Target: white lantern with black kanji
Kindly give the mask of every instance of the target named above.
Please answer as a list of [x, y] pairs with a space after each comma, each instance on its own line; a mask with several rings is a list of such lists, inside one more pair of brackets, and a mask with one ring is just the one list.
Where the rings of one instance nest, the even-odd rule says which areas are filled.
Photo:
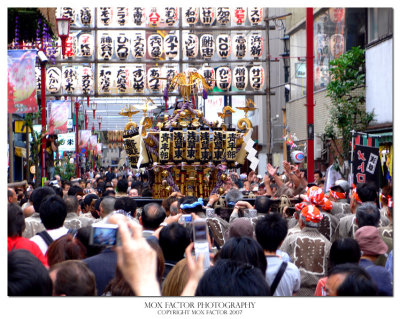
[[92, 34], [86, 33], [82, 33], [84, 34], [80, 34], [78, 41], [78, 45], [79, 53], [78, 55], [82, 57], [91, 57], [93, 53], [94, 49], [94, 39]]
[[235, 67], [232, 72], [233, 84], [234, 87], [239, 90], [245, 90], [248, 82], [248, 71], [246, 67], [242, 65]]
[[161, 70], [161, 76], [162, 78], [166, 78], [168, 80], [161, 80], [162, 85], [162, 89], [164, 89], [166, 87], [167, 83], [171, 83], [171, 82], [174, 77], [174, 76], [178, 74], [178, 70], [176, 65], [165, 65]]
[[119, 33], [117, 37], [116, 38], [115, 44], [116, 46], [116, 55], [117, 55], [119, 59], [124, 60], [128, 58], [130, 50], [130, 40], [127, 34], [125, 33]]
[[188, 58], [196, 58], [198, 54], [198, 39], [197, 35], [190, 33], [188, 35], [187, 33], [184, 39], [184, 55]]
[[59, 92], [61, 88], [62, 73], [60, 68], [56, 67], [51, 67], [46, 70], [46, 89], [48, 92], [55, 93]]
[[112, 23], [113, 17], [113, 11], [111, 7], [99, 7], [98, 13], [97, 14], [99, 18], [99, 25], [102, 26], [108, 26]]
[[139, 32], [135, 32], [135, 33], [131, 41], [132, 49], [132, 54], [135, 59], [140, 59], [145, 57], [146, 55], [146, 47], [145, 34], [144, 30]]
[[145, 8], [143, 7], [134, 7], [131, 9], [132, 17], [133, 21], [135, 25], [140, 26], [145, 23], [146, 19], [145, 12]]
[[116, 86], [119, 94], [120, 93], [126, 93], [130, 85], [130, 74], [129, 69], [125, 66], [119, 66], [118, 68], [117, 66], [116, 77]]
[[117, 22], [119, 26], [125, 26], [128, 21], [129, 12], [127, 7], [117, 7], [116, 18]]
[[250, 86], [255, 90], [260, 90], [263, 88], [264, 82], [264, 70], [262, 66], [260, 65], [256, 65], [252, 67], [251, 67], [249, 71], [249, 76]]
[[230, 24], [231, 16], [230, 7], [218, 7], [216, 10], [216, 22], [222, 25], [227, 25], [229, 22]]
[[213, 57], [215, 50], [215, 42], [212, 34], [205, 34], [201, 36], [200, 41], [200, 52], [201, 56], [205, 59], [209, 59]]
[[183, 13], [185, 18], [185, 20], [189, 25], [193, 25], [197, 23], [198, 21], [199, 16], [199, 12], [197, 7], [187, 7], [183, 9]]
[[262, 56], [263, 52], [263, 38], [261, 33], [254, 33], [249, 36], [249, 48], [250, 56], [254, 58], [259, 58]]
[[77, 39], [76, 34], [70, 34], [66, 40], [65, 47], [65, 56], [68, 57], [75, 57], [77, 53]]
[[201, 71], [208, 85], [210, 86], [211, 90], [215, 87], [215, 72], [214, 68], [213, 68], [209, 66], [203, 66], [203, 67]]
[[246, 7], [236, 7], [234, 10], [234, 17], [233, 17], [235, 24], [240, 25], [241, 25], [245, 24], [246, 20]]
[[113, 40], [112, 36], [108, 33], [101, 33], [99, 34], [98, 47], [98, 58], [100, 59], [109, 60], [112, 58], [113, 54], [114, 47], [113, 44]]
[[154, 59], [158, 59], [161, 58], [163, 51], [163, 39], [161, 35], [157, 34], [151, 34], [148, 38], [148, 48], [150, 57]]
[[114, 76], [113, 72], [113, 68], [107, 65], [101, 65], [100, 67], [99, 65], [99, 70], [98, 87], [99, 93], [110, 93], [113, 86]]
[[177, 35], [175, 34], [168, 34], [164, 39], [164, 48], [166, 56], [170, 59], [172, 59], [176, 57], [178, 53], [179, 45], [179, 39]]
[[261, 7], [250, 7], [252, 8], [248, 8], [248, 18], [251, 24], [254, 25], [258, 25], [262, 22], [263, 18], [263, 8]]
[[245, 57], [247, 52], [247, 41], [246, 37], [242, 34], [238, 34], [233, 37], [233, 45], [234, 55], [236, 58], [241, 59]]
[[161, 16], [159, 11], [158, 13], [158, 8], [156, 7], [152, 7], [147, 17], [149, 26], [153, 27], [157, 27], [161, 21]]
[[146, 77], [145, 66], [141, 64], [135, 64], [133, 65], [132, 74], [132, 84], [134, 92], [139, 93], [143, 93], [145, 88], [146, 82]]
[[41, 88], [41, 68], [39, 67], [35, 67], [35, 71], [36, 85], [36, 89], [40, 94]]
[[81, 7], [79, 13], [79, 19], [82, 25], [85, 26], [90, 26], [93, 20], [93, 13], [91, 8], [89, 7]]
[[165, 12], [165, 23], [169, 26], [173, 26], [176, 22], [178, 19], [178, 7], [165, 7], [164, 10], [165, 8], [164, 14]]
[[94, 83], [93, 74], [92, 68], [84, 66], [79, 69], [79, 86], [81, 90], [82, 94], [88, 95], [92, 93], [93, 91], [93, 87]]
[[77, 88], [78, 84], [78, 77], [77, 72], [75, 67], [63, 67], [62, 70], [62, 88], [64, 93], [74, 93]]
[[159, 92], [161, 89], [161, 68], [155, 67], [151, 68], [149, 68], [147, 74], [147, 82], [148, 88], [152, 93], [157, 92]]
[[200, 20], [202, 24], [207, 25], [212, 25], [215, 20], [215, 8], [211, 7], [201, 7], [200, 10]]
[[216, 71], [216, 79], [217, 87], [222, 90], [226, 91], [229, 90], [229, 89], [231, 85], [231, 71], [229, 67], [218, 67]]
[[74, 24], [75, 23], [76, 15], [75, 9], [71, 7], [62, 7], [60, 11], [62, 11], [61, 12], [60, 16], [62, 17], [69, 18], [70, 20], [70, 24]]
[[220, 58], [225, 59], [229, 57], [231, 53], [231, 38], [229, 34], [221, 34], [217, 36], [216, 41], [216, 49], [217, 53]]

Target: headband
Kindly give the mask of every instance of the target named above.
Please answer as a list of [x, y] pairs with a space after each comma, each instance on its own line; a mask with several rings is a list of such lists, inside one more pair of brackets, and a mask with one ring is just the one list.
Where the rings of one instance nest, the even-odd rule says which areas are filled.
[[201, 205], [199, 206], [203, 206], [203, 202], [202, 198], [198, 198], [198, 201], [190, 204], [182, 204], [181, 203], [180, 208], [185, 210], [187, 209], [191, 209], [196, 208], [194, 207]]
[[330, 189], [329, 192], [332, 197], [336, 199], [346, 199], [346, 192], [344, 193], [334, 191]]
[[323, 215], [321, 213], [318, 208], [313, 205], [308, 205], [301, 210], [301, 214], [304, 216], [306, 221], [309, 222], [318, 223], [323, 219]]

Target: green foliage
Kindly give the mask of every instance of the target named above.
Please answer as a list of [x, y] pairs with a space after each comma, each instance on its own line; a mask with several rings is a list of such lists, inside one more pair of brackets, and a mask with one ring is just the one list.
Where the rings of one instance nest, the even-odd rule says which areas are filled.
[[76, 176], [76, 164], [72, 163], [70, 163], [70, 157], [66, 156], [60, 161], [59, 165], [55, 165], [55, 174], [60, 176], [62, 180], [70, 180], [71, 177]]
[[327, 96], [332, 100], [332, 106], [330, 110], [330, 120], [325, 129], [325, 135], [332, 140], [336, 154], [340, 162], [348, 161], [350, 157], [350, 152], [351, 130], [360, 131], [365, 130], [374, 118], [374, 113], [365, 111], [365, 51], [359, 47], [354, 47], [336, 59], [330, 62], [330, 69], [331, 81], [327, 87]]

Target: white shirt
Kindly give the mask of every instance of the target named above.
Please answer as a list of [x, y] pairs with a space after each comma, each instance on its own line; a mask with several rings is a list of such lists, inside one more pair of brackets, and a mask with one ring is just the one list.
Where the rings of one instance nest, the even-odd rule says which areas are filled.
[[[290, 262], [289, 261], [287, 267], [275, 291], [274, 296], [292, 296], [296, 292], [300, 290], [300, 272], [297, 266]], [[277, 256], [266, 256], [267, 260], [266, 280], [269, 286], [271, 286], [281, 265], [283, 260]]]
[[[56, 229], [48, 230], [47, 231], [50, 236], [54, 241], [63, 236], [67, 234], [68, 230], [66, 227], [62, 226], [62, 227]], [[46, 254], [48, 247], [44, 240], [38, 235], [36, 235], [29, 239], [32, 241], [36, 243], [39, 247], [44, 255]]]

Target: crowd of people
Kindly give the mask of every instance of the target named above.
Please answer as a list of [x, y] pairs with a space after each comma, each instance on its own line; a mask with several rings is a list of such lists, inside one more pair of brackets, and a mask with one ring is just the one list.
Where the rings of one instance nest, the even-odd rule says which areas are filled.
[[[89, 171], [80, 179], [63, 180], [57, 175], [44, 186], [28, 185], [8, 188], [8, 296], [393, 296], [393, 209], [392, 188], [389, 184], [379, 189], [375, 183], [365, 183], [350, 187], [347, 181], [340, 179], [329, 187], [324, 184], [324, 174], [316, 171], [314, 183], [307, 183], [303, 171], [285, 161], [281, 172], [268, 163], [266, 175], [227, 173], [224, 183], [224, 194], [213, 194], [207, 199], [196, 198], [175, 192], [161, 201], [151, 199], [151, 176], [137, 173], [127, 168]], [[93, 228], [118, 225], [116, 245], [93, 245]], [[196, 231], [192, 225], [206, 222], [208, 249], [199, 254]]]

